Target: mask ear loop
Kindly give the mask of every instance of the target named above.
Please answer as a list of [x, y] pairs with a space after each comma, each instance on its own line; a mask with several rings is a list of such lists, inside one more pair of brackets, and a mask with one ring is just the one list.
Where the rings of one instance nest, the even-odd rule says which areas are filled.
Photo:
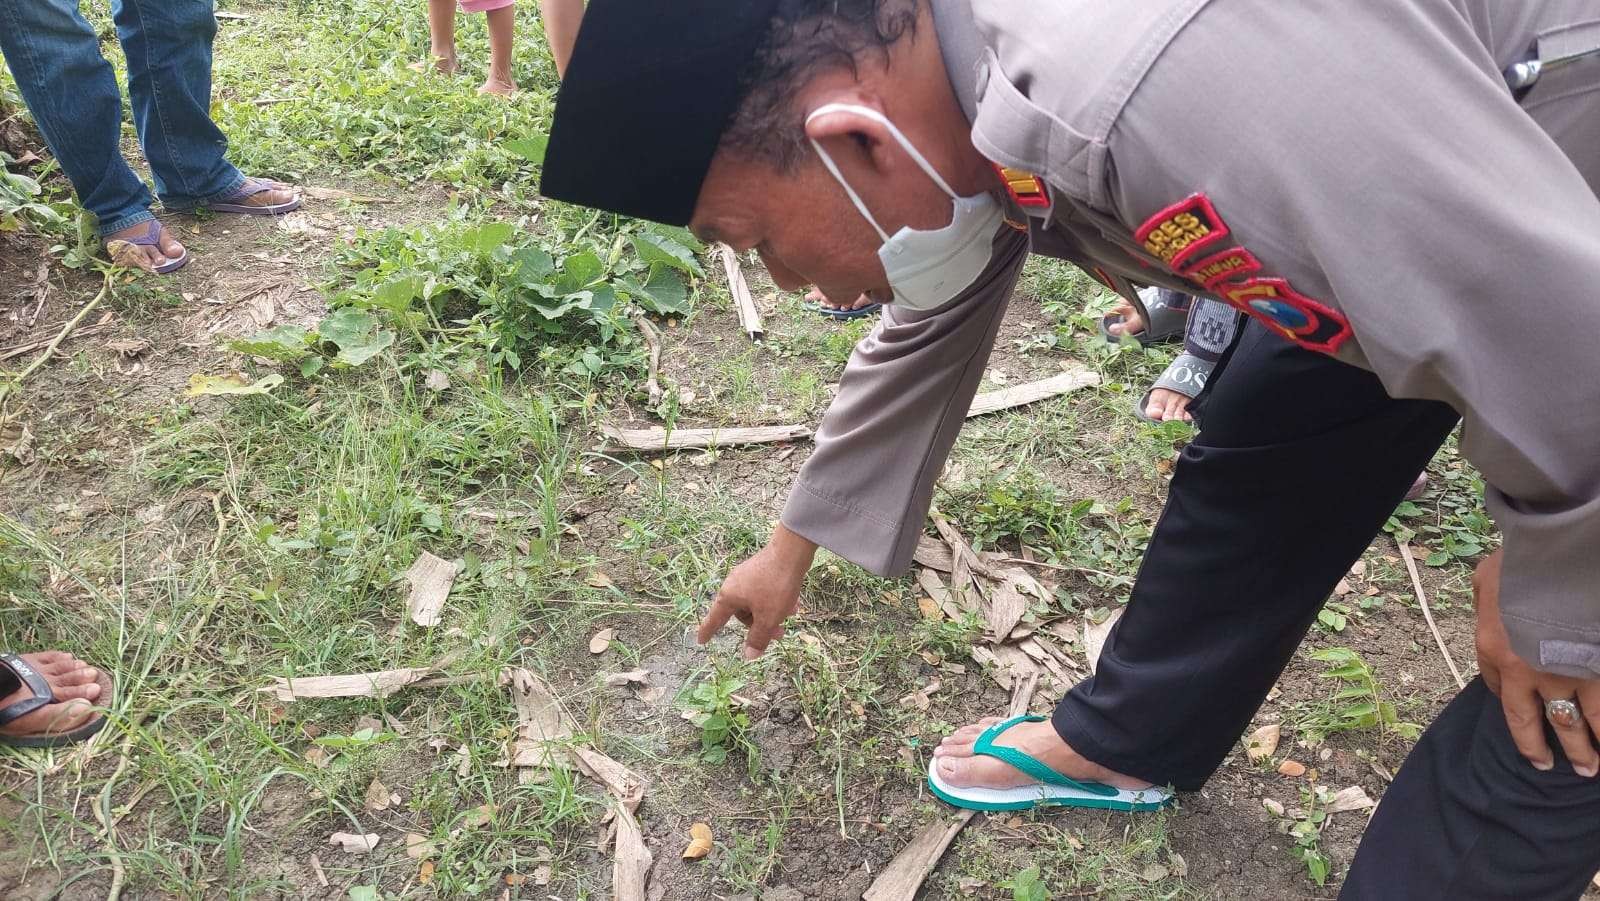
[[[953, 202], [958, 202], [960, 197], [907, 137], [883, 114], [870, 108], [854, 104], [830, 103], [816, 108], [806, 118], [807, 123], [820, 115], [836, 112], [848, 112], [863, 116], [883, 126], [917, 165]], [[811, 143], [826, 167], [843, 188], [857, 209], [872, 226], [886, 244], [891, 238], [869, 212], [863, 200], [843, 176], [833, 159], [816, 140], [810, 139]]]
[[871, 108], [852, 104], [829, 103], [815, 109], [806, 117], [808, 122], [820, 115], [836, 112], [850, 112], [870, 119], [884, 127], [925, 174], [952, 200], [960, 200], [959, 196], [915, 146], [885, 115]]
[[833, 159], [821, 145], [813, 139], [811, 143], [826, 167], [844, 190], [858, 211], [872, 226], [884, 243], [888, 243], [890, 237], [871, 214], [858, 194], [843, 176]]

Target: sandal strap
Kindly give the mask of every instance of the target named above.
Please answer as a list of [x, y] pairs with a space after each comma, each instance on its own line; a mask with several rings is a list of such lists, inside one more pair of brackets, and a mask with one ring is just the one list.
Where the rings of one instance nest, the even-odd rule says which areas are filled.
[[1015, 725], [1046, 721], [1043, 716], [1018, 716], [993, 725], [980, 736], [974, 745], [974, 753], [1000, 760], [1029, 776], [1043, 783], [1076, 789], [1092, 795], [1111, 796], [1119, 794], [1119, 789], [1099, 783], [1078, 781], [1062, 774], [1028, 754], [1015, 748], [995, 745], [994, 740]]
[[147, 220], [144, 234], [121, 238], [108, 239], [106, 243], [115, 240], [142, 247], [159, 246], [163, 230], [161, 223], [156, 219]]
[[12, 653], [0, 654], [0, 666], [4, 666], [21, 684], [29, 689], [33, 696], [0, 709], [0, 726], [8, 724], [54, 702], [55, 697], [48, 683], [42, 675], [24, 660]]
[[236, 191], [212, 203], [234, 203], [245, 200], [257, 194], [275, 189], [274, 184], [270, 180], [252, 176], [247, 176], [244, 181]]
[[1191, 399], [1195, 398], [1204, 388], [1216, 364], [1193, 354], [1185, 352], [1178, 355], [1153, 384], [1152, 390], [1163, 389], [1175, 392]]

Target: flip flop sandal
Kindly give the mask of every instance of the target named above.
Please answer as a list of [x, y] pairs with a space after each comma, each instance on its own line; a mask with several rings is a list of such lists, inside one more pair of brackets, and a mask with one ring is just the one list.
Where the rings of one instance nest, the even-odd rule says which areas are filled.
[[937, 758], [930, 761], [928, 772], [929, 785], [934, 794], [949, 804], [965, 809], [988, 811], [1013, 811], [1052, 806], [1094, 808], [1136, 812], [1154, 811], [1174, 803], [1172, 791], [1154, 787], [1142, 790], [1122, 790], [1102, 783], [1078, 781], [1061, 774], [1029, 755], [1014, 748], [994, 745], [993, 740], [1018, 723], [1046, 721], [1042, 716], [1020, 716], [993, 725], [980, 736], [974, 746], [974, 754], [996, 758], [1039, 781], [1032, 785], [1008, 789], [956, 787], [944, 782], [937, 772]]
[[[104, 240], [104, 247], [113, 264], [134, 268], [145, 269], [149, 260], [141, 248], [156, 247], [159, 251], [160, 239], [164, 231], [158, 220], [149, 220], [144, 234], [131, 237]], [[154, 267], [153, 272], [157, 274], [168, 274], [186, 265], [190, 258], [186, 248], [183, 255], [176, 259], [169, 259], [167, 263]]]
[[851, 310], [827, 307], [816, 303], [808, 303], [807, 307], [821, 316], [838, 321], [848, 321], [867, 317], [880, 311], [883, 305], [879, 303], [870, 303], [865, 306]]
[[1146, 411], [1153, 392], [1159, 389], [1171, 390], [1192, 400], [1201, 392], [1216, 364], [1187, 352], [1178, 355], [1137, 403], [1134, 411], [1137, 418], [1147, 423], [1158, 424], [1162, 422], [1148, 415]]
[[[0, 657], [0, 669], [5, 669], [30, 691], [33, 696], [0, 709], [0, 727], [57, 701], [47, 680], [30, 665], [15, 654], [3, 653]], [[83, 742], [101, 731], [108, 721], [103, 714], [68, 732], [47, 732], [40, 734], [20, 736], [0, 734], [0, 745], [24, 748], [50, 748]], [[109, 675], [101, 670], [99, 681], [102, 690], [98, 706], [104, 708], [110, 701], [114, 689]]]
[[[1138, 292], [1149, 314], [1145, 328], [1135, 335], [1127, 336], [1145, 346], [1183, 338], [1193, 297], [1163, 288], [1149, 287]], [[1123, 314], [1109, 313], [1102, 317], [1099, 324], [1099, 330], [1103, 339], [1112, 344], [1120, 344], [1124, 337], [1111, 333], [1109, 327], [1124, 322]]]
[[299, 208], [303, 204], [303, 199], [298, 193], [289, 201], [277, 204], [261, 206], [248, 204], [241, 202], [248, 198], [267, 191], [287, 188], [288, 186], [266, 179], [251, 177], [246, 179], [239, 189], [221, 200], [200, 204], [190, 209], [202, 209], [214, 212], [264, 216], [285, 214]]

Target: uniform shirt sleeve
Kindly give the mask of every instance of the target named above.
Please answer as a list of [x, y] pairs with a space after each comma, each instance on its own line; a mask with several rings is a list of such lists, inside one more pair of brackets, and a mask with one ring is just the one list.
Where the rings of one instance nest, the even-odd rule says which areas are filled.
[[[1516, 652], [1537, 669], [1579, 677], [1600, 677], [1600, 351], [1600, 204], [1586, 179], [1600, 176], [1600, 146], [1563, 147], [1514, 102], [1488, 55], [1447, 4], [1356, 1], [1316, 7], [1272, 2], [1212, 2], [1166, 47], [1106, 134], [1108, 211], [1134, 230], [1174, 203], [1203, 192], [1231, 234], [1218, 248], [1241, 244], [1263, 264], [1262, 277], [1281, 277], [1295, 292], [1341, 310], [1355, 337], [1339, 346], [1338, 357], [1370, 367], [1394, 397], [1442, 400], [1464, 415], [1463, 451], [1490, 484], [1486, 501], [1505, 538], [1502, 614]], [[1590, 115], [1600, 117], [1600, 90], [1576, 91], [1564, 102], [1592, 104]]]
[[894, 576], [909, 566], [931, 501], [933, 488], [969, 410], [1028, 249], [1027, 235], [1006, 227], [996, 238], [994, 255], [985, 273], [964, 294], [937, 310], [918, 313], [886, 306], [879, 326], [855, 348], [841, 379], [839, 391], [817, 430], [815, 448], [792, 489], [780, 521], [793, 532], [877, 574]]

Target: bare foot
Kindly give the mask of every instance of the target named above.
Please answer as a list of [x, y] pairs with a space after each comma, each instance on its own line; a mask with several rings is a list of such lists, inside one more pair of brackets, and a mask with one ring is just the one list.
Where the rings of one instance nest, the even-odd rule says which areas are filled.
[[518, 85], [509, 80], [490, 77], [478, 88], [478, 93], [486, 95], [495, 95], [508, 98], [515, 96], [519, 91]]
[[[89, 722], [96, 714], [92, 706], [102, 693], [100, 671], [67, 653], [49, 651], [19, 656], [45, 679], [57, 701], [41, 708], [0, 727], [0, 735], [21, 738], [46, 737], [52, 734], [69, 732]], [[0, 699], [0, 709], [33, 697], [32, 692], [25, 686]]]
[[[982, 732], [1002, 719], [992, 717], [964, 727], [944, 739], [934, 752], [940, 777], [952, 786], [1000, 789], [1015, 788], [1035, 784], [1037, 780], [992, 757], [973, 755], [973, 746]], [[1019, 723], [1005, 732], [997, 741], [997, 745], [1018, 748], [1061, 774], [1077, 780], [1104, 783], [1121, 789], [1136, 790], [1151, 788], [1150, 783], [1122, 775], [1086, 760], [1063, 741], [1049, 722]]]
[[1158, 388], [1151, 391], [1145, 410], [1147, 415], [1158, 422], [1162, 422], [1181, 419], [1186, 422], [1193, 422], [1193, 417], [1187, 410], [1192, 399], [1180, 393], [1166, 388]]
[[416, 61], [408, 65], [409, 70], [416, 72], [426, 72], [431, 67], [436, 73], [453, 76], [458, 74], [460, 67], [454, 52], [447, 55], [431, 55], [429, 59]]
[[102, 242], [117, 265], [136, 267], [148, 272], [154, 272], [156, 268], [183, 257], [185, 252], [184, 248], [164, 226], [159, 226], [158, 245], [144, 246], [128, 243], [134, 238], [144, 238], [150, 226], [148, 220], [105, 236]]
[[876, 302], [864, 294], [860, 296], [852, 303], [846, 304], [832, 302], [818, 289], [813, 288], [807, 294], [805, 300], [815, 303], [825, 311], [832, 311], [849, 312], [869, 306]]
[[1144, 330], [1144, 324], [1142, 318], [1132, 304], [1124, 300], [1119, 302], [1109, 315], [1117, 315], [1121, 317], [1121, 321], [1108, 323], [1106, 329], [1108, 333], [1115, 337], [1130, 336], [1136, 335]]

